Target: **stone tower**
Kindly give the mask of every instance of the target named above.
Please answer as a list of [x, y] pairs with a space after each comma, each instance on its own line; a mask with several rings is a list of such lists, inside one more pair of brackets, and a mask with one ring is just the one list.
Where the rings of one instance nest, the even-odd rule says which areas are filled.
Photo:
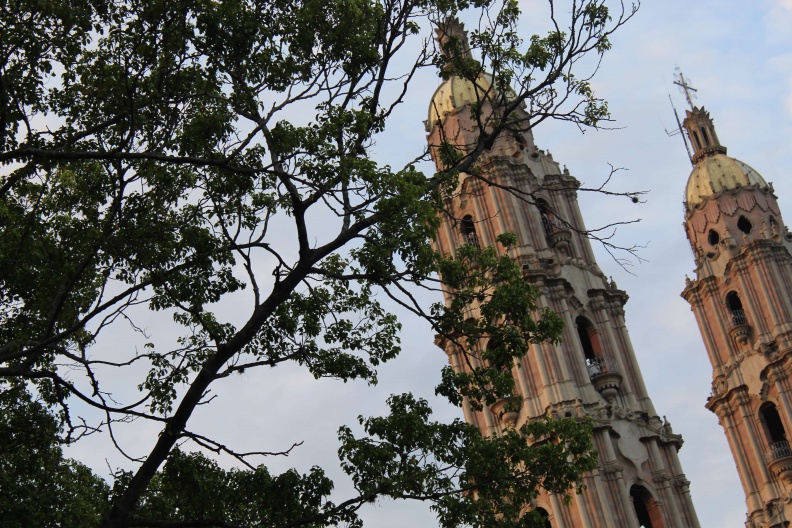
[[[512, 368], [521, 400], [518, 411], [505, 412], [501, 402], [479, 412], [464, 404], [465, 419], [489, 436], [543, 417], [590, 417], [595, 425], [593, 444], [599, 455], [599, 467], [585, 476], [586, 490], [566, 505], [558, 497], [543, 491], [535, 505], [553, 528], [687, 528], [699, 526], [677, 454], [683, 440], [656, 413], [645, 386], [625, 325], [624, 311], [627, 295], [608, 280], [597, 266], [577, 201], [579, 182], [548, 153], [537, 148], [530, 130], [501, 134], [481, 159], [479, 174], [496, 185], [485, 184], [480, 177], [462, 174], [458, 190], [445, 203], [454, 218], [447, 218], [438, 232], [436, 246], [440, 252], [453, 255], [462, 244], [493, 245], [499, 233], [514, 232], [520, 242], [509, 253], [522, 266], [524, 277], [542, 292], [538, 302], [560, 314], [566, 323], [561, 344], [544, 343], [532, 346], [519, 368]], [[494, 110], [484, 94], [495, 94], [490, 76], [480, 75], [475, 83], [453, 76], [438, 87], [431, 100], [426, 128], [434, 161], [442, 169], [437, 147], [445, 140], [464, 153], [475, 143], [477, 129], [470, 105], [477, 105], [484, 115]], [[450, 19], [438, 31], [440, 40], [454, 34], [462, 53], [469, 53], [464, 31], [458, 22]], [[457, 345], [439, 339], [454, 369], [465, 368]], [[527, 117], [525, 110], [518, 108], [518, 117]]]
[[746, 496], [749, 528], [787, 527], [792, 519], [792, 452], [787, 431], [792, 431], [792, 399], [790, 373], [792, 361], [792, 236], [784, 225], [772, 187], [750, 166], [726, 155], [726, 148], [720, 144], [709, 113], [702, 108], [692, 107], [683, 123], [694, 151], [693, 168], [686, 187], [684, 226], [694, 254], [696, 269], [696, 280], [688, 280], [682, 295], [690, 304], [695, 315], [713, 368], [712, 392], [705, 406], [717, 415], [729, 442]]

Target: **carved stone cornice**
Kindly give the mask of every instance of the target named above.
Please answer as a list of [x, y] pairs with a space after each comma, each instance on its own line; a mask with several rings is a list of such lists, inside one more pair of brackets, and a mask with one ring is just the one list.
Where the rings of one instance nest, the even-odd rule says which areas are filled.
[[740, 275], [745, 273], [759, 262], [782, 262], [792, 260], [791, 256], [782, 242], [769, 239], [757, 239], [742, 247], [740, 253], [729, 261], [725, 268], [725, 275]]
[[720, 282], [715, 276], [709, 277], [700, 281], [701, 287], [701, 293], [706, 296], [712, 296], [718, 294], [720, 290]]
[[670, 479], [669, 472], [665, 469], [655, 470], [651, 471], [652, 478], [655, 483], [664, 483]]
[[435, 345], [444, 351], [450, 360], [453, 355], [463, 352], [463, 348], [455, 342], [453, 336], [449, 337], [449, 336], [436, 335], [434, 341]]
[[778, 334], [774, 339], [774, 343], [780, 355], [787, 356], [792, 350], [792, 332], [786, 331]]
[[725, 274], [728, 276], [740, 276], [745, 274], [749, 267], [749, 261], [745, 258], [745, 254], [741, 254], [729, 261], [725, 269]]
[[[719, 421], [723, 426], [723, 420], [742, 408], [745, 411], [744, 407], [750, 404], [753, 398], [749, 393], [746, 385], [741, 385], [717, 394], [713, 393], [707, 400], [705, 407], [718, 416]], [[727, 386], [724, 380], [724, 377], [720, 376], [715, 380], [724, 382], [720, 385], [721, 390]]]
[[623, 478], [624, 466], [620, 461], [616, 460], [612, 460], [604, 462], [598, 466], [599, 471], [603, 474], [606, 480], [609, 480]]
[[546, 294], [550, 299], [555, 300], [559, 300], [568, 297], [569, 293], [571, 293], [567, 283], [564, 279], [563, 281], [549, 281], [544, 289]]
[[614, 315], [622, 317], [625, 315], [624, 306], [630, 297], [624, 291], [614, 288], [610, 289], [590, 289], [587, 293], [591, 300], [588, 305], [591, 310], [604, 310], [610, 315]]
[[575, 196], [581, 184], [577, 179], [569, 174], [554, 173], [552, 174], [547, 174], [544, 179], [543, 188], [549, 190], [563, 193], [567, 195]]
[[748, 265], [774, 259], [774, 248], [770, 246], [775, 244], [774, 243], [766, 240], [756, 240], [743, 248], [743, 255], [745, 260]]
[[523, 264], [522, 273], [524, 279], [534, 284], [539, 283], [543, 283], [549, 279], [559, 277], [561, 272], [561, 265], [558, 259], [555, 255], [549, 256], [534, 255], [527, 263], [528, 267]]
[[679, 474], [672, 477], [672, 483], [675, 488], [681, 493], [685, 493], [689, 492], [690, 486], [690, 482], [684, 474]]
[[749, 405], [753, 397], [749, 394], [748, 389], [745, 385], [741, 385], [731, 390], [728, 395], [730, 401], [737, 405], [741, 407]]
[[714, 406], [710, 409], [715, 413], [718, 418], [719, 424], [724, 425], [725, 419], [733, 415], [733, 411], [726, 402], [721, 401], [719, 405]]
[[526, 163], [523, 157], [521, 160], [510, 155], [490, 155], [482, 159], [479, 164], [483, 171], [494, 174], [507, 174], [515, 181], [527, 179], [536, 186], [538, 186], [538, 182], [530, 168]]
[[655, 439], [662, 445], [674, 445], [678, 450], [683, 445], [684, 441], [681, 435], [674, 433], [669, 423], [656, 416], [650, 416], [646, 411], [628, 409], [613, 403], [606, 404], [602, 402], [585, 405], [577, 402], [574, 406], [570, 404], [565, 407], [556, 405], [548, 407], [547, 414], [551, 416], [573, 416], [579, 419], [592, 420], [595, 429], [612, 428], [614, 421], [619, 420], [631, 422], [638, 426], [640, 440], [645, 441]]
[[715, 276], [709, 276], [697, 280], [691, 281], [686, 285], [685, 290], [683, 290], [682, 295], [689, 303], [693, 304], [692, 298], [695, 298], [697, 303], [703, 302], [706, 298], [715, 294], [720, 290], [720, 279]]
[[680, 295], [694, 308], [702, 304], [703, 298], [699, 290], [699, 281], [692, 281], [686, 277], [686, 284], [683, 290]]
[[767, 379], [771, 384], [775, 384], [781, 380], [787, 379], [789, 375], [789, 368], [781, 362], [775, 362], [767, 366], [764, 371]]

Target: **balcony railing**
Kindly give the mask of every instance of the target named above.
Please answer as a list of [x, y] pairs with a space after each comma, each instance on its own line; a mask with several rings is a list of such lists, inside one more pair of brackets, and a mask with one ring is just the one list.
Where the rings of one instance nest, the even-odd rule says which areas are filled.
[[766, 455], [766, 460], [768, 469], [776, 478], [792, 485], [792, 450], [787, 440], [785, 440], [770, 443]]
[[748, 323], [744, 310], [740, 309], [732, 309], [731, 312], [732, 322], [732, 326], [747, 325]]
[[553, 216], [543, 214], [541, 215], [542, 223], [543, 227], [546, 235], [548, 236], [556, 232], [563, 230], [568, 230], [569, 228], [567, 225]]
[[785, 458], [792, 457], [792, 449], [788, 441], [784, 440], [770, 443], [769, 447], [766, 453], [767, 458], [768, 462], [770, 462]]
[[598, 356], [593, 358], [587, 358], [586, 362], [588, 374], [591, 380], [597, 377], [609, 373], [618, 373], [617, 365], [614, 359], [608, 356]]
[[465, 244], [469, 244], [474, 246], [477, 250], [481, 251], [481, 245], [478, 237], [476, 233], [463, 233], [463, 240]]

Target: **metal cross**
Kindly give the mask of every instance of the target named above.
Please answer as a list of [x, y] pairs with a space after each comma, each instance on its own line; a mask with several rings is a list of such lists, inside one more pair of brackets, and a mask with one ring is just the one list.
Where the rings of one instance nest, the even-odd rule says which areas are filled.
[[692, 100], [695, 96], [696, 89], [689, 84], [689, 80], [686, 80], [683, 75], [679, 68], [676, 68], [677, 72], [675, 75], [676, 80], [674, 84], [680, 87], [681, 91], [685, 94], [687, 100], [692, 110], [694, 107]]

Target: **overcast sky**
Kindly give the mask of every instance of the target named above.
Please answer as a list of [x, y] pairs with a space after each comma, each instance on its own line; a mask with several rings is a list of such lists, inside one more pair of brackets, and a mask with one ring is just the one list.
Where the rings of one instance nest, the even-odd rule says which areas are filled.
[[[635, 205], [581, 195], [582, 214], [589, 228], [616, 220], [642, 219], [641, 223], [625, 227], [617, 233], [622, 243], [646, 245], [629, 275], [597, 247], [599, 266], [628, 292], [627, 323], [646, 383], [656, 408], [686, 440], [680, 455], [702, 527], [743, 528], [746, 508], [743, 494], [725, 437], [716, 417], [702, 407], [710, 391], [711, 369], [692, 313], [680, 294], [687, 274], [693, 277], [693, 259], [682, 228], [682, 195], [691, 167], [681, 139], [665, 135], [676, 126], [668, 97], [670, 93], [681, 113], [686, 102], [673, 84], [674, 67], [679, 66], [698, 91], [698, 103], [710, 110], [720, 139], [730, 155], [746, 162], [774, 184], [782, 210], [792, 222], [792, 180], [787, 176], [792, 164], [792, 0], [647, 0], [636, 17], [613, 38], [613, 48], [606, 56], [593, 84], [598, 95], [608, 100], [617, 130], [582, 133], [565, 123], [541, 125], [534, 133], [538, 147], [548, 150], [584, 184], [597, 184], [608, 174], [608, 163], [627, 169], [614, 184], [620, 190], [651, 190], [644, 204]], [[277, 471], [293, 466], [303, 471], [316, 464], [336, 469], [336, 429], [343, 424], [353, 424], [356, 416], [380, 414], [387, 394], [410, 391], [430, 399], [446, 356], [434, 346], [432, 333], [422, 321], [406, 318], [403, 356], [381, 369], [381, 384], [373, 389], [359, 383], [317, 382], [300, 370], [279, 367], [275, 377], [254, 373], [218, 383], [213, 392], [220, 397], [197, 412], [190, 428], [220, 431], [220, 439], [242, 449], [280, 450], [299, 440], [305, 443], [289, 457], [268, 462]], [[426, 140], [423, 126], [429, 99], [440, 80], [425, 75], [414, 85], [385, 142], [380, 139], [376, 148], [381, 159], [403, 159], [419, 151]], [[433, 526], [433, 517], [426, 505], [378, 503], [363, 512], [372, 527]], [[69, 453], [106, 474], [108, 466], [128, 465], [108, 447], [106, 438], [95, 437], [71, 447]], [[139, 422], [126, 430], [123, 446], [138, 457], [149, 450], [156, 428]], [[542, 28], [530, 24], [541, 19], [544, 0], [524, 0], [526, 37]], [[437, 403], [437, 417], [447, 420], [461, 415], [459, 410]], [[338, 498], [343, 498], [346, 485], [338, 483]]]

